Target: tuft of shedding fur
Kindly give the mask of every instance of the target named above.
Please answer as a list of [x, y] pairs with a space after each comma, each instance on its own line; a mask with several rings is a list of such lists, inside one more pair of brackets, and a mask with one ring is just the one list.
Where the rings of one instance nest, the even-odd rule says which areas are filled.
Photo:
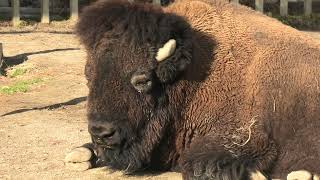
[[[304, 34], [277, 21], [252, 10], [220, 0], [179, 0], [165, 8], [148, 4], [133, 3], [123, 0], [99, 1], [85, 9], [77, 26], [77, 33], [89, 54], [85, 69], [89, 89], [88, 102], [88, 125], [110, 124], [120, 136], [115, 149], [100, 147], [90, 131], [100, 164], [116, 169], [126, 170], [129, 174], [143, 169], [164, 170], [177, 170], [183, 173], [184, 179], [248, 179], [251, 174], [258, 171], [267, 177], [284, 178], [289, 172], [304, 169], [312, 172], [320, 172], [320, 146], [318, 145], [320, 125], [320, 100], [317, 82], [320, 78], [320, 45]], [[160, 62], [156, 61], [156, 52], [170, 39], [176, 39], [176, 49], [171, 56]]]

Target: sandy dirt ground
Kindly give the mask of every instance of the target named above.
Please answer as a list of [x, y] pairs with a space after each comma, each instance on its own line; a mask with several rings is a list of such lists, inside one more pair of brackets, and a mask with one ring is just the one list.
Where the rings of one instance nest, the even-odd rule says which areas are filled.
[[320, 40], [320, 32], [312, 31], [305, 31], [305, 33], [318, 40]]
[[[181, 179], [181, 175], [177, 173], [166, 173], [154, 175], [148, 175], [133, 177], [128, 177], [124, 176], [119, 172], [112, 173], [105, 169], [95, 169], [79, 172], [66, 168], [63, 160], [66, 154], [73, 148], [89, 141], [89, 135], [87, 131], [86, 116], [86, 96], [88, 92], [83, 72], [85, 60], [85, 52], [72, 32], [72, 28], [65, 30], [64, 26], [60, 26], [53, 29], [51, 27], [14, 29], [10, 27], [0, 27], [0, 42], [2, 42], [4, 47], [4, 55], [9, 59], [18, 59], [25, 54], [29, 58], [22, 63], [13, 67], [10, 72], [20, 68], [27, 69], [25, 73], [19, 76], [13, 77], [8, 77], [0, 76], [0, 87], [13, 85], [16, 82], [24, 80], [27, 81], [37, 78], [42, 80], [38, 83], [33, 85], [26, 93], [17, 93], [10, 95], [0, 94], [0, 179], [125, 179], [155, 179], [164, 180]], [[307, 32], [312, 36], [320, 40], [320, 32]]]
[[[9, 72], [13, 72], [17, 69], [26, 69], [25, 73], [16, 77], [8, 77], [0, 76], [0, 87], [9, 86], [19, 81], [28, 81], [34, 79], [41, 79], [40, 83], [34, 84], [26, 93], [17, 93], [10, 95], [0, 94], [0, 179], [125, 179], [129, 177], [124, 176], [119, 172], [112, 173], [107, 170], [102, 168], [79, 172], [66, 168], [63, 160], [66, 154], [73, 148], [83, 144], [89, 141], [89, 135], [87, 131], [86, 114], [86, 96], [88, 91], [83, 73], [86, 55], [78, 40], [72, 32], [72, 28], [59, 24], [52, 27], [25, 27], [18, 29], [10, 27], [5, 27], [0, 25], [0, 41], [4, 47], [4, 54], [6, 58], [14, 61], [22, 59], [26, 55], [28, 59], [22, 63], [13, 67]], [[130, 179], [157, 179], [161, 180], [170, 179], [181, 179], [181, 175], [177, 173], [166, 173], [157, 175], [148, 175], [128, 178]]]

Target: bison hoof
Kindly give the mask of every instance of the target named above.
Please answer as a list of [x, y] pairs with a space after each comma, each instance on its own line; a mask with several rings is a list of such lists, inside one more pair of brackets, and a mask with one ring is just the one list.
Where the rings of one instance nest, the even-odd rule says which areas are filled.
[[92, 151], [90, 149], [83, 147], [80, 147], [73, 149], [71, 152], [66, 155], [65, 160], [66, 165], [68, 169], [76, 170], [79, 171], [83, 171], [91, 168], [92, 166], [91, 162], [89, 161], [92, 159], [93, 155]]
[[90, 169], [92, 166], [91, 162], [87, 161], [87, 162], [74, 163], [70, 162], [66, 163], [66, 167], [71, 170], [76, 171], [84, 171]]
[[[242, 164], [238, 161], [234, 161], [227, 159], [223, 159], [218, 161], [214, 160], [211, 160], [199, 162], [192, 164], [192, 169], [188, 170], [184, 170], [183, 175], [184, 179], [189, 179], [196, 180], [200, 179], [213, 180], [232, 180], [236, 179], [241, 180], [246, 180], [251, 179], [248, 177], [252, 174], [249, 174], [249, 170]], [[259, 180], [261, 179], [256, 179]]]
[[288, 174], [287, 176], [287, 180], [319, 180], [319, 176], [317, 175], [311, 175], [313, 174], [305, 170], [300, 170], [298, 171], [294, 171]]
[[251, 180], [269, 180], [259, 171], [254, 171], [256, 172], [251, 172], [250, 177]]
[[74, 149], [65, 157], [65, 162], [74, 162], [72, 163], [84, 162], [89, 161], [92, 157], [93, 154], [92, 153], [90, 149], [83, 147], [79, 147]]

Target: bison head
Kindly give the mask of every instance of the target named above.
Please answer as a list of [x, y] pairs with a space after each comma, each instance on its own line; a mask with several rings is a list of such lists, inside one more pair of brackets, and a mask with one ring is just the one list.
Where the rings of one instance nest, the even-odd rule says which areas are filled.
[[159, 7], [146, 4], [131, 3], [126, 1], [100, 1], [85, 9], [77, 25], [77, 32], [88, 53], [88, 58], [85, 72], [88, 82], [89, 91], [88, 100], [88, 112], [89, 130], [93, 143], [96, 145], [99, 157], [104, 160], [107, 165], [117, 169], [124, 169], [131, 172], [144, 168], [150, 161], [152, 154], [165, 133], [171, 115], [170, 106], [166, 92], [168, 88], [177, 82], [192, 60], [192, 50], [191, 29], [184, 19], [173, 14], [166, 13]]

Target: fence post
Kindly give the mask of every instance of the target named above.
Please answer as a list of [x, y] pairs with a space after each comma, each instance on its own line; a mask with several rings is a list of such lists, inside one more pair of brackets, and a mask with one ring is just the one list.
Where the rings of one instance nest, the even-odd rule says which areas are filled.
[[0, 7], [9, 7], [9, 3], [8, 0], [3, 0], [5, 1], [1, 0], [0, 1]]
[[0, 43], [0, 69], [2, 67], [3, 61], [3, 50], [2, 43]]
[[153, 0], [153, 4], [160, 5], [161, 5], [161, 0]]
[[262, 0], [255, 0], [255, 8], [258, 12], [259, 11], [263, 13], [264, 5], [264, 1]]
[[307, 16], [312, 14], [312, 0], [304, 0], [304, 12], [306, 16], [307, 14]]
[[280, 15], [283, 16], [287, 16], [288, 14], [288, 0], [280, 0]]
[[78, 0], [70, 0], [70, 18], [72, 21], [76, 21], [78, 18], [78, 9], [79, 5]]
[[49, 23], [50, 21], [49, 5], [49, 0], [42, 0], [41, 7], [41, 23]]
[[12, 0], [12, 5], [13, 9], [12, 14], [12, 20], [13, 26], [18, 26], [20, 23], [20, 4], [19, 0]]
[[231, 0], [231, 2], [236, 3], [234, 4], [239, 4], [239, 0]]

